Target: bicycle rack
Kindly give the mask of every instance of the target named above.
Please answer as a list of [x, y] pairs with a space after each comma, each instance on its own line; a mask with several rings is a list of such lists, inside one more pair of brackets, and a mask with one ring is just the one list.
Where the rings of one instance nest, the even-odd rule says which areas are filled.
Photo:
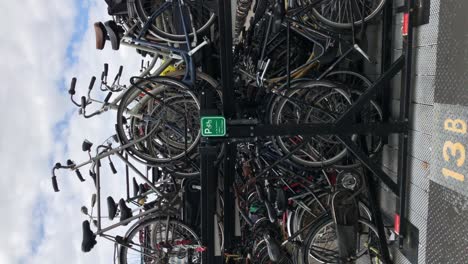
[[[201, 171], [201, 218], [202, 242], [206, 249], [203, 254], [203, 263], [224, 263], [223, 258], [219, 253], [215, 252], [215, 235], [216, 191], [219, 183], [217, 169], [213, 165], [217, 156], [217, 150], [215, 145], [220, 143], [220, 139], [226, 142], [226, 154], [224, 158], [224, 175], [222, 183], [224, 187], [224, 207], [229, 209], [224, 211], [224, 248], [229, 249], [235, 240], [234, 205], [234, 196], [231, 189], [234, 179], [234, 167], [236, 155], [236, 144], [232, 139], [252, 139], [256, 137], [294, 135], [301, 131], [300, 135], [307, 136], [323, 134], [336, 135], [348, 149], [366, 168], [369, 181], [370, 206], [380, 239], [381, 252], [384, 263], [391, 263], [381, 212], [378, 207], [377, 194], [377, 179], [386, 185], [398, 198], [395, 226], [398, 232], [399, 248], [409, 247], [413, 250], [411, 245], [407, 245], [407, 236], [414, 234], [407, 220], [408, 156], [408, 139], [411, 96], [411, 86], [413, 46], [413, 26], [422, 23], [420, 18], [416, 22], [416, 15], [415, 0], [407, 0], [404, 7], [400, 8], [404, 13], [404, 20], [402, 32], [403, 38], [403, 54], [392, 63], [391, 58], [391, 38], [393, 7], [393, 0], [388, 0], [383, 12], [382, 57], [382, 74], [371, 86], [344, 114], [336, 123], [296, 125], [274, 125], [256, 124], [248, 120], [236, 119], [236, 111], [233, 84], [232, 35], [231, 1], [217, 0], [218, 21], [220, 33], [220, 66], [224, 113], [227, 132], [226, 136], [215, 140], [211, 138], [203, 138], [200, 147]], [[350, 140], [343, 136], [346, 134], [361, 134], [371, 133], [381, 135], [399, 134], [399, 142], [398, 179], [396, 183], [382, 170], [380, 166], [369, 159], [365, 152]], [[402, 82], [399, 120], [391, 122], [387, 118], [381, 123], [370, 126], [351, 122], [351, 117], [367, 103], [376, 94], [387, 95], [390, 87], [389, 82], [398, 72], [402, 73]], [[202, 96], [202, 117], [212, 114], [214, 110], [210, 109], [213, 99], [208, 93]], [[383, 105], [384, 109], [388, 109], [388, 105]]]

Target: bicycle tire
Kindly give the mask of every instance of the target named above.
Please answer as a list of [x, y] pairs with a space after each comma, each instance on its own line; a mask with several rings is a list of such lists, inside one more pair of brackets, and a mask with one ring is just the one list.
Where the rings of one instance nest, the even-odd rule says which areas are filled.
[[[360, 26], [362, 23], [362, 19], [358, 20], [353, 23], [340, 23], [332, 20], [326, 17], [320, 13], [317, 9], [318, 8], [312, 8], [312, 13], [316, 19], [317, 19], [322, 23], [333, 28], [342, 29], [350, 29], [353, 25], [354, 23], [354, 26]], [[380, 0], [380, 2], [374, 10], [368, 15], [364, 18], [364, 23], [367, 23], [374, 19], [380, 12], [384, 6], [386, 2], [386, 0]], [[340, 0], [336, 0], [334, 1], [338, 1]]]
[[[132, 241], [135, 235], [139, 235], [139, 231], [143, 228], [155, 225], [159, 223], [167, 223], [175, 230], [180, 231], [175, 228], [180, 228], [180, 230], [185, 230], [187, 235], [190, 235], [193, 240], [195, 244], [201, 247], [201, 241], [197, 234], [190, 227], [178, 220], [172, 218], [162, 217], [148, 217], [147, 219], [143, 219], [138, 222], [131, 227], [127, 232], [123, 240], [129, 243], [128, 241]], [[120, 245], [119, 250], [119, 264], [129, 264], [128, 259], [129, 247], [124, 245]], [[151, 239], [150, 243], [154, 244], [157, 240], [154, 236], [155, 233], [153, 229], [150, 235]], [[201, 263], [201, 253], [198, 253], [198, 261], [190, 263]], [[144, 258], [152, 258], [148, 256], [144, 256]], [[158, 251], [158, 249], [151, 249], [154, 251]], [[187, 237], [184, 237], [184, 240], [187, 240]], [[139, 258], [138, 261], [142, 261]], [[152, 247], [155, 245], [151, 245]], [[141, 237], [138, 238], [141, 239]], [[135, 245], [132, 246], [135, 247]]]
[[[372, 83], [367, 77], [362, 74], [353, 71], [345, 70], [337, 70], [327, 74], [326, 78], [335, 81], [345, 84], [349, 90], [348, 93], [351, 94], [353, 101], [355, 100], [363, 93], [369, 88], [371, 87]], [[367, 135], [365, 138], [368, 145], [367, 148], [369, 152], [369, 156], [372, 157], [379, 153], [383, 146], [383, 139], [379, 136]], [[381, 108], [375, 100], [370, 100], [370, 104], [367, 108], [369, 112], [374, 112], [376, 120], [365, 120], [365, 122], [383, 122], [383, 112]], [[348, 158], [349, 163], [348, 164], [345, 158], [340, 164], [334, 164], [334, 167], [338, 169], [345, 169], [356, 168], [362, 165], [359, 161], [351, 157]], [[362, 82], [361, 84], [355, 82], [357, 81], [349, 78], [349, 77], [354, 78]], [[362, 115], [366, 115], [363, 107]], [[369, 141], [371, 142], [369, 145]], [[374, 141], [376, 142], [374, 145]]]
[[[319, 236], [319, 232], [325, 227], [334, 225], [334, 222], [330, 214], [325, 214], [317, 219], [315, 223], [311, 228], [309, 233], [303, 245], [302, 251], [303, 253], [302, 260], [304, 264], [327, 263], [338, 263], [337, 254], [329, 257], [327, 257], [322, 254], [318, 253], [317, 246], [315, 252], [309, 250], [311, 244], [316, 236]], [[375, 238], [378, 238], [378, 234], [377, 230], [374, 225], [367, 220], [362, 218], [358, 220], [359, 224], [367, 227], [369, 232], [372, 231]], [[367, 250], [363, 248], [364, 249], [359, 249], [359, 252], [357, 252], [355, 257], [357, 258], [361, 257], [365, 254]], [[330, 235], [332, 239], [334, 235]], [[323, 239], [324, 235], [320, 238]], [[333, 251], [328, 249], [326, 250]]]
[[[276, 124], [280, 124], [281, 113], [286, 104], [291, 96], [295, 94], [298, 90], [307, 89], [315, 89], [315, 87], [322, 87], [341, 95], [348, 104], [351, 105], [351, 98], [346, 93], [346, 92], [338, 88], [340, 86], [330, 81], [320, 80], [322, 81], [312, 81], [304, 83], [299, 87], [293, 90], [293, 88], [287, 95], [288, 99], [284, 99], [279, 103], [277, 107], [277, 111], [274, 122]], [[294, 154], [289, 159], [303, 166], [312, 167], [324, 167], [332, 165], [338, 162], [347, 155], [347, 149], [343, 146], [342, 150], [330, 158], [318, 157], [321, 160], [314, 161], [301, 158]], [[275, 141], [280, 148], [281, 151], [287, 155], [290, 151], [281, 136], [277, 136]], [[326, 112], [316, 107], [315, 111], [319, 111], [322, 114], [326, 114]], [[336, 118], [329, 114], [328, 118], [332, 120]], [[316, 152], [321, 155], [321, 150]], [[355, 140], [356, 136], [351, 137]], [[342, 143], [336, 143], [340, 145]]]
[[[150, 33], [155, 36], [155, 37], [174, 41], [179, 42], [186, 40], [186, 36], [182, 35], [169, 33], [162, 30], [153, 24], [150, 28]], [[145, 9], [144, 2], [147, 0], [136, 0], [134, 4], [137, 15], [142, 24], [144, 24], [147, 22], [150, 15]], [[205, 34], [209, 30], [210, 26], [215, 22], [216, 17], [214, 13], [208, 10], [210, 12], [210, 16], [206, 23], [203, 24], [200, 28], [196, 29], [195, 35], [193, 32], [188, 34], [189, 38], [192, 39], [197, 35], [197, 36]]]
[[[142, 92], [134, 86], [126, 91], [121, 100], [117, 112], [117, 123], [116, 128], [118, 136], [123, 145], [128, 144], [132, 141], [127, 135], [124, 122], [126, 119], [124, 115], [127, 111], [127, 106]], [[133, 145], [127, 148], [126, 151], [131, 155], [139, 160], [145, 161], [148, 165], [167, 164], [167, 163], [175, 160], [179, 160], [186, 155], [191, 153], [196, 147], [201, 137], [200, 131], [198, 131], [196, 137], [184, 153], [181, 153], [171, 158], [158, 158], [148, 153], [146, 153], [138, 149]], [[198, 108], [199, 110], [200, 104], [196, 95], [191, 91], [189, 89], [186, 85], [175, 79], [170, 77], [153, 77], [140, 80], [136, 85], [140, 85], [147, 81], [165, 86], [170, 86], [171, 84], [173, 88], [179, 89], [188, 95]], [[166, 89], [163, 87], [157, 87], [154, 89]]]

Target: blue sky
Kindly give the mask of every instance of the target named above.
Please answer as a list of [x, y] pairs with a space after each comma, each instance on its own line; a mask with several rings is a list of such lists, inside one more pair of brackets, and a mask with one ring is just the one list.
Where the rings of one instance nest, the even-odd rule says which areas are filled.
[[[140, 60], [135, 51], [123, 48], [118, 52], [108, 49], [96, 51], [92, 26], [95, 21], [105, 21], [111, 19], [107, 14], [105, 0], [21, 0], [21, 1], [0, 1], [0, 9], [6, 11], [2, 17], [3, 26], [0, 33], [0, 51], [2, 58], [0, 65], [0, 74], [3, 84], [0, 90], [0, 103], [3, 107], [3, 126], [0, 132], [0, 171], [0, 206], [4, 213], [0, 221], [0, 264], [33, 263], [112, 263], [113, 245], [101, 239], [95, 249], [89, 254], [81, 253], [81, 222], [86, 219], [80, 214], [80, 207], [88, 202], [94, 190], [90, 180], [80, 184], [74, 175], [63, 172], [58, 175], [61, 193], [54, 193], [50, 183], [51, 165], [58, 161], [63, 162], [69, 158], [79, 161], [87, 158], [81, 151], [81, 143], [85, 138], [97, 143], [114, 133], [115, 116], [110, 112], [94, 119], [84, 120], [71, 105], [67, 92], [71, 77], [78, 77], [77, 95], [81, 96], [92, 75], [99, 76], [103, 63], [110, 63], [110, 73], [114, 73], [121, 64], [125, 66], [123, 81], [139, 71]], [[123, 193], [121, 181], [107, 176], [104, 192], [117, 198]]]

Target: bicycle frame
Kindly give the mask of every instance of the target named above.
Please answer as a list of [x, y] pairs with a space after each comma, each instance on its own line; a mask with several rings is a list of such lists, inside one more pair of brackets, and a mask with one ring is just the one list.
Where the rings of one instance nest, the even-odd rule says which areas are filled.
[[[200, 45], [191, 50], [191, 44], [186, 24], [190, 24], [190, 16], [186, 15], [183, 9], [184, 5], [183, 1], [175, 0], [172, 1], [167, 1], [153, 13], [143, 26], [137, 37], [129, 37], [128, 34], [122, 39], [121, 43], [127, 46], [133, 47], [135, 48], [154, 52], [154, 49], [158, 49], [168, 53], [168, 57], [176, 59], [181, 58], [186, 63], [185, 75], [181, 82], [183, 82], [191, 87], [195, 85], [196, 75], [196, 68], [191, 56], [209, 42], [206, 38]], [[143, 39], [145, 35], [149, 30], [150, 26], [154, 21], [157, 18], [162, 15], [162, 13], [172, 7], [173, 2], [176, 2], [178, 9], [184, 36], [185, 34], [185, 43], [186, 49], [172, 47], [169, 45], [164, 45]], [[180, 57], [173, 55], [176, 54], [180, 54]], [[195, 38], [195, 44], [196, 42], [196, 36]]]
[[[285, 21], [280, 24], [287, 29], [287, 64], [286, 75], [274, 78], [268, 80], [264, 78], [271, 60], [265, 60], [265, 53], [267, 45], [275, 40], [276, 37], [280, 35], [279, 33], [273, 36], [273, 39], [269, 39], [271, 33], [271, 28], [273, 21], [273, 14], [266, 12], [265, 15], [269, 16], [267, 29], [262, 47], [261, 54], [259, 61], [259, 68], [256, 77], [251, 76], [247, 73], [243, 74], [253, 79], [255, 78], [258, 87], [263, 87], [264, 81], [268, 82], [275, 83], [286, 78], [289, 82], [291, 76], [305, 69], [320, 59], [326, 52], [328, 43], [331, 41], [336, 41], [351, 44], [351, 47], [335, 60], [330, 67], [317, 78], [317, 81], [321, 79], [334, 69], [338, 63], [339, 63], [354, 50], [358, 51], [366, 60], [370, 61], [369, 56], [354, 42], [354, 29], [353, 32], [353, 40], [352, 44], [340, 37], [340, 35], [320, 28], [313, 28], [294, 18], [301, 12], [303, 12], [308, 9], [321, 2], [323, 0], [319, 0], [298, 11], [296, 10], [286, 12], [284, 19]], [[320, 49], [320, 53], [314, 55], [314, 58], [309, 60], [305, 63], [292, 71], [289, 69], [290, 53], [289, 43], [290, 41], [290, 30], [317, 45]]]

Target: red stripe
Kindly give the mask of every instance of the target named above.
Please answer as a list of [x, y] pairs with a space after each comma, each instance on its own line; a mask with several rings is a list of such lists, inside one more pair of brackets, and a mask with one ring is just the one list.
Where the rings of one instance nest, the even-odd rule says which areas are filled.
[[396, 215], [395, 213], [394, 226], [395, 233], [399, 235], [400, 233], [400, 217], [397, 213]]

